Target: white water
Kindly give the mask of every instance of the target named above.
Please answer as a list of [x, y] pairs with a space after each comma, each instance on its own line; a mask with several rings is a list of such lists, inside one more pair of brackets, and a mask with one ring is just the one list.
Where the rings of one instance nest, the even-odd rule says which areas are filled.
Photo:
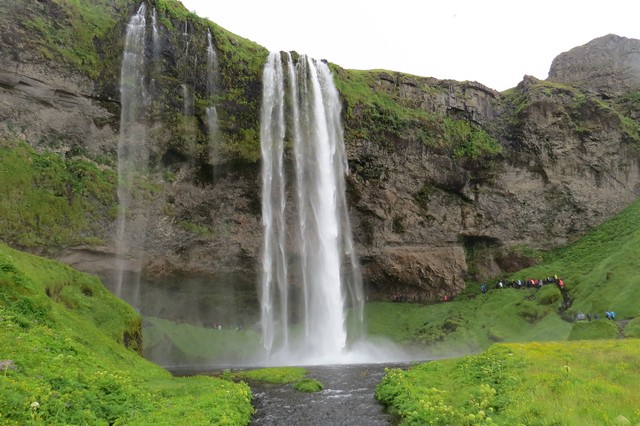
[[181, 85], [182, 90], [183, 102], [183, 113], [184, 117], [188, 117], [193, 115], [194, 97], [191, 89], [186, 82]]
[[161, 46], [160, 41], [160, 36], [157, 17], [157, 12], [155, 8], [153, 8], [152, 15], [152, 33], [153, 53], [153, 57], [154, 63], [159, 60], [161, 52], [160, 51]]
[[206, 107], [206, 119], [209, 142], [209, 159], [211, 163], [215, 162], [218, 156], [217, 144], [218, 134], [218, 115], [216, 107], [214, 103], [214, 96], [217, 90], [218, 64], [217, 54], [213, 42], [211, 33], [208, 29], [207, 36], [208, 41], [207, 54], [207, 92], [213, 105]]
[[[145, 218], [133, 205], [132, 190], [135, 176], [140, 166], [145, 164], [148, 154], [145, 146], [146, 138], [146, 128], [144, 121], [146, 100], [144, 69], [145, 71], [145, 48], [146, 6], [143, 2], [135, 15], [131, 17], [127, 27], [121, 70], [120, 90], [121, 102], [120, 132], [118, 147], [118, 186], [117, 191], [119, 206], [116, 237], [116, 248], [117, 254], [115, 288], [115, 294], [122, 297], [126, 271], [140, 271], [146, 228]], [[127, 286], [133, 286], [133, 291], [127, 288], [127, 293], [135, 299], [139, 278], [131, 280], [127, 279]]]
[[[261, 314], [264, 347], [270, 363], [337, 363], [354, 360], [349, 346], [362, 336], [363, 291], [358, 263], [354, 251], [344, 191], [344, 178], [347, 168], [340, 115], [341, 105], [328, 65], [302, 55], [295, 65], [289, 54], [271, 53], [263, 71], [263, 97], [261, 123], [261, 140], [263, 167], [263, 216], [264, 238], [261, 291]], [[285, 136], [287, 141], [292, 141], [294, 154], [296, 213], [287, 206], [284, 159]], [[347, 328], [347, 306], [355, 313], [353, 324]], [[296, 255], [297, 262], [290, 262], [287, 254]], [[286, 75], [282, 63], [286, 62]]]

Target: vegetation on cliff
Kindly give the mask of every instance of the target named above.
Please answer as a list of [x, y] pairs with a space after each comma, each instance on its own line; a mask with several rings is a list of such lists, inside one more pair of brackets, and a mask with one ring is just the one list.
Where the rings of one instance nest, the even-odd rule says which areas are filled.
[[5, 141], [0, 147], [0, 226], [3, 241], [18, 247], [32, 249], [42, 249], [49, 252], [71, 245], [100, 243], [105, 231], [99, 226], [114, 219], [116, 210], [115, 175], [109, 168], [103, 168], [98, 164], [80, 156], [67, 156], [51, 151], [38, 152], [23, 142]]
[[138, 353], [141, 349], [141, 326], [139, 317], [132, 308], [110, 294], [96, 278], [48, 260], [16, 251], [0, 244], [0, 386], [2, 393], [0, 400], [0, 423], [8, 425], [65, 424], [126, 424], [137, 425], [160, 424], [248, 424], [252, 412], [250, 390], [245, 384], [205, 377], [173, 378], [168, 372], [145, 360]]

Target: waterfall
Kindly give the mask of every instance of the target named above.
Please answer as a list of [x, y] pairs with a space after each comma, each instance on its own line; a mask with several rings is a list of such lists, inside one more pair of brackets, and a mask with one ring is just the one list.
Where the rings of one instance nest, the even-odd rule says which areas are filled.
[[[268, 354], [272, 352], [276, 327], [282, 332], [282, 346], [288, 347], [288, 299], [287, 266], [285, 250], [285, 229], [284, 225], [285, 215], [285, 183], [283, 159], [285, 129], [283, 72], [280, 54], [271, 53], [264, 68], [263, 75], [263, 97], [261, 109], [261, 124], [262, 186], [262, 219], [264, 231], [263, 242], [261, 295], [261, 319], [263, 331], [263, 344]], [[280, 299], [275, 300], [279, 293]]]
[[217, 54], [213, 43], [211, 31], [208, 29], [207, 34], [208, 47], [207, 45], [207, 92], [213, 105], [206, 107], [206, 119], [209, 142], [209, 159], [212, 164], [214, 163], [218, 156], [217, 148], [218, 126], [218, 116], [216, 107], [214, 101], [214, 97], [217, 91], [218, 69], [218, 63]]
[[[359, 338], [362, 322], [363, 296], [361, 277], [352, 239], [346, 202], [344, 177], [347, 167], [340, 116], [341, 106], [331, 73], [326, 64], [301, 55], [296, 65], [289, 54], [270, 53], [264, 68], [261, 131], [264, 246], [262, 263], [261, 306], [264, 348], [269, 356], [297, 362], [341, 362], [349, 350], [348, 345], [353, 333]], [[284, 148], [285, 140], [293, 142], [297, 214], [287, 215], [284, 164]], [[291, 252], [299, 255], [296, 269], [289, 264], [285, 244], [287, 238], [296, 242]], [[346, 310], [349, 306], [355, 313], [353, 327], [347, 327]], [[291, 230], [285, 229], [285, 223], [297, 222]], [[286, 76], [283, 70], [283, 61], [287, 64]], [[296, 298], [291, 297], [295, 290], [298, 294]]]
[[183, 99], [183, 113], [184, 117], [188, 117], [193, 115], [194, 97], [190, 87], [187, 83], [181, 84]]
[[216, 51], [214, 46], [211, 32], [208, 29], [207, 34], [207, 43], [208, 41], [207, 50], [207, 92], [210, 96], [215, 94], [216, 90], [218, 70], [218, 60]]
[[[135, 208], [132, 194], [135, 175], [146, 164], [147, 154], [145, 145], [146, 137], [146, 128], [144, 120], [146, 100], [145, 83], [145, 49], [146, 5], [142, 3], [136, 14], [131, 17], [127, 27], [121, 70], [120, 86], [121, 106], [120, 129], [117, 166], [118, 182], [117, 192], [119, 205], [116, 236], [116, 248], [117, 254], [115, 288], [115, 294], [122, 298], [126, 272], [137, 271], [141, 269], [144, 240], [146, 229], [145, 218], [139, 209]], [[139, 277], [132, 280], [126, 279], [129, 293], [135, 299], [137, 292]]]
[[157, 16], [157, 12], [155, 8], [153, 8], [152, 17], [152, 33], [153, 53], [153, 57], [154, 63], [159, 60], [160, 56], [160, 35], [158, 25]]

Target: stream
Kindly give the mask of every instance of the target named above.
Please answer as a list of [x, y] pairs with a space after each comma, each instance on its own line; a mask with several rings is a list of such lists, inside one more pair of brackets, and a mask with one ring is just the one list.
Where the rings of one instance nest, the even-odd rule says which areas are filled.
[[396, 420], [384, 411], [384, 407], [376, 401], [374, 396], [376, 387], [384, 375], [385, 367], [407, 367], [409, 364], [351, 364], [345, 365], [307, 366], [308, 377], [318, 380], [324, 385], [324, 390], [314, 393], [305, 393], [295, 390], [292, 384], [280, 385], [250, 383], [253, 396], [253, 404], [256, 410], [251, 424], [256, 426], [261, 425], [303, 425], [307, 426], [324, 425], [355, 425], [360, 426], [397, 424]]

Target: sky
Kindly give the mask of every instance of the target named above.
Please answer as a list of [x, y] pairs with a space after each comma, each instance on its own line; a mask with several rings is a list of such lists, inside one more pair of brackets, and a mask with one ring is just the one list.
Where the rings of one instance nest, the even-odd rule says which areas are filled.
[[640, 0], [419, 0], [318, 0], [309, 2], [302, 0], [181, 0], [187, 9], [214, 22], [229, 31], [259, 44], [272, 51], [294, 51], [331, 62], [348, 69], [383, 69], [434, 78], [476, 81], [499, 91], [514, 87], [527, 75], [546, 80], [553, 59], [559, 54], [610, 33], [629, 38], [640, 39]]

